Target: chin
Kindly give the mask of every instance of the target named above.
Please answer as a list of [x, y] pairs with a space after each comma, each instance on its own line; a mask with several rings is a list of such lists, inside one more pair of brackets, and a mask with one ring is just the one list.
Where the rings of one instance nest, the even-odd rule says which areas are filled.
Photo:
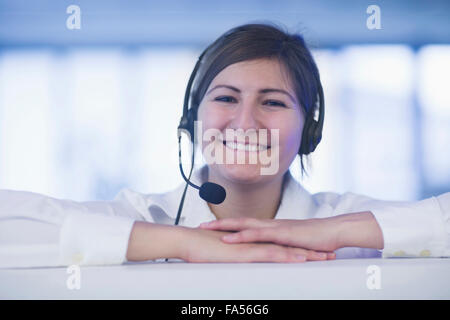
[[256, 164], [226, 164], [222, 165], [218, 165], [218, 170], [224, 178], [233, 182], [238, 183], [249, 184], [259, 182], [263, 180], [267, 177], [261, 175], [261, 170], [260, 165]]

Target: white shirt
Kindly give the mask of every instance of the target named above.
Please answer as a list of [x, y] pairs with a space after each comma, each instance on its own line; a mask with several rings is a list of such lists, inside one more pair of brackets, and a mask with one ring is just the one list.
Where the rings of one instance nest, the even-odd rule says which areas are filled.
[[[120, 264], [125, 262], [129, 238], [134, 221], [144, 221], [165, 224], [174, 224], [185, 183], [172, 191], [159, 194], [143, 194], [127, 189], [122, 190], [112, 201], [80, 202], [56, 199], [34, 193], [18, 191], [0, 190], [0, 267], [64, 266], [73, 264], [92, 265]], [[389, 257], [450, 257], [450, 192], [416, 202], [398, 202], [378, 200], [348, 192], [341, 195], [333, 192], [309, 193], [289, 173], [282, 194], [282, 198], [275, 219], [299, 219], [322, 218], [354, 212], [372, 211], [382, 231], [384, 240], [384, 249], [343, 248], [336, 251], [338, 258]], [[179, 226], [197, 227], [200, 223], [216, 219], [205, 201], [200, 198], [196, 189], [188, 187]], [[198, 185], [205, 181], [206, 166], [194, 171], [191, 181]]]

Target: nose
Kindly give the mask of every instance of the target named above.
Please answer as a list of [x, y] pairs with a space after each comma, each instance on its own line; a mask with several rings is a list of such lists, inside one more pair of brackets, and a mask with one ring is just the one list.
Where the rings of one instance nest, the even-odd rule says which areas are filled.
[[261, 123], [256, 104], [257, 103], [253, 101], [247, 100], [249, 101], [243, 101], [236, 109], [230, 124], [231, 129], [241, 129], [245, 131], [249, 129], [257, 129], [261, 128]]

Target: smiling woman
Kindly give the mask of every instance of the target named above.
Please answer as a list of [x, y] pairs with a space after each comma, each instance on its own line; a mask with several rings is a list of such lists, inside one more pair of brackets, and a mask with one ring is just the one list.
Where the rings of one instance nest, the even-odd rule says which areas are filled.
[[[270, 148], [267, 154], [276, 165], [277, 170], [271, 174], [264, 174], [260, 167], [264, 165], [259, 161], [255, 164], [250, 163], [248, 152], [244, 149], [234, 148], [237, 159], [240, 154], [244, 161], [225, 161], [220, 164], [208, 164], [208, 180], [223, 186], [227, 190], [232, 191], [228, 193], [228, 198], [222, 205], [211, 205], [211, 209], [219, 219], [227, 216], [246, 217], [274, 218], [280, 200], [282, 183], [284, 175], [299, 152], [304, 121], [304, 113], [296, 98], [292, 101], [283, 92], [293, 91], [290, 83], [284, 80], [283, 75], [280, 71], [280, 63], [274, 59], [261, 59], [245, 61], [232, 64], [220, 72], [210, 84], [217, 89], [209, 91], [202, 100], [198, 109], [198, 118], [204, 130], [214, 128], [221, 132], [237, 130], [258, 132], [264, 129], [269, 133], [277, 132], [277, 142], [271, 136], [264, 141], [270, 141]], [[215, 83], [230, 83], [235, 90], [221, 86]], [[225, 97], [231, 99], [227, 101], [217, 101], [217, 97]], [[226, 146], [230, 148], [230, 138], [227, 136]], [[217, 143], [217, 148], [224, 149], [223, 143]], [[257, 203], [257, 206], [248, 206], [249, 203]], [[268, 93], [266, 87], [273, 88]], [[242, 189], [246, 189], [238, 192], [233, 191]], [[227, 153], [221, 150], [221, 154]]]
[[[193, 143], [198, 144], [194, 132], [194, 121], [202, 123], [202, 135], [211, 130], [217, 133], [218, 139], [213, 140], [213, 151], [218, 154], [231, 153], [234, 159], [267, 153], [278, 164], [272, 174], [261, 174], [264, 164], [260, 157], [256, 163], [240, 162], [211, 163], [195, 171], [191, 181], [198, 185], [208, 182], [220, 185], [226, 190], [226, 199], [220, 204], [204, 202], [187, 184], [165, 194], [143, 194], [125, 189], [113, 201], [81, 202], [53, 199], [42, 195], [16, 191], [0, 191], [0, 222], [2, 240], [1, 263], [8, 266], [39, 266], [81, 264], [117, 264], [122, 262], [175, 258], [190, 262], [299, 262], [347, 257], [410, 256], [450, 256], [450, 192], [415, 203], [388, 202], [350, 193], [340, 194], [329, 192], [310, 194], [290, 174], [289, 167], [298, 154], [301, 158], [313, 152], [320, 141], [324, 117], [324, 98], [318, 70], [309, 50], [300, 35], [288, 33], [275, 26], [266, 24], [247, 24], [231, 29], [220, 37], [201, 54], [187, 86], [183, 116], [179, 128], [187, 130]], [[244, 140], [248, 131], [258, 133], [256, 140]], [[181, 199], [186, 202], [182, 218], [179, 204]], [[211, 146], [200, 143], [203, 152]], [[219, 220], [208, 224], [203, 224], [211, 220]], [[227, 132], [238, 134], [230, 137]]]
[[[210, 94], [215, 90], [213, 99], [231, 103], [238, 100], [237, 97], [227, 96], [223, 93], [231, 92], [248, 102], [249, 89], [257, 91], [264, 100], [259, 102], [267, 106], [266, 110], [270, 109], [275, 111], [276, 107], [287, 107], [287, 113], [298, 112], [296, 117], [301, 123], [297, 123], [297, 137], [300, 144], [297, 151], [300, 156], [302, 173], [306, 171], [303, 162], [305, 156], [314, 151], [321, 138], [324, 112], [319, 113], [321, 118], [317, 126], [312, 128], [310, 120], [304, 125], [309, 116], [318, 110], [315, 104], [323, 104], [323, 92], [318, 70], [313, 58], [302, 37], [296, 34], [291, 35], [275, 26], [258, 24], [252, 24], [231, 29], [220, 37], [205, 50], [192, 92], [191, 108], [194, 120], [197, 119], [199, 108], [203, 99], [211, 100]], [[242, 78], [245, 69], [253, 73], [253, 77]], [[303, 133], [304, 139], [300, 140]]]

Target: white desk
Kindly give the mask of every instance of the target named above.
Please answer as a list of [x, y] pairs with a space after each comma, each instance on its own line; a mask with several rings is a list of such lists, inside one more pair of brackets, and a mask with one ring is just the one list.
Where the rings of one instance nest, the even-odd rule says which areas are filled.
[[[180, 262], [158, 263], [153, 262], [102, 267], [81, 267], [81, 289], [68, 290], [66, 282], [69, 276], [64, 268], [0, 269], [0, 299], [447, 299], [450, 299], [450, 259], [353, 259], [318, 262], [309, 262], [302, 264], [268, 264], [264, 263], [246, 264], [189, 264]], [[370, 264], [378, 266], [380, 271], [381, 288], [369, 290], [367, 284], [367, 268]]]

